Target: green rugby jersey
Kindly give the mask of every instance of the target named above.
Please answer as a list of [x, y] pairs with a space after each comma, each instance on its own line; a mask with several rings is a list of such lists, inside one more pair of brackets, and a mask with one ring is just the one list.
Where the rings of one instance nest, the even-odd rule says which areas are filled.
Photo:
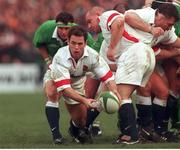
[[[40, 26], [36, 31], [34, 36], [33, 43], [37, 48], [41, 46], [45, 46], [47, 48], [48, 54], [52, 57], [54, 56], [58, 49], [62, 47], [67, 45], [67, 42], [63, 42], [60, 38], [58, 39], [52, 37], [55, 29], [56, 28], [56, 24], [55, 20], [49, 20], [45, 22], [41, 25]], [[95, 42], [92, 36], [88, 33], [87, 44], [88, 45], [93, 48], [94, 42]]]
[[92, 46], [92, 48], [93, 48], [99, 53], [101, 46], [102, 43], [104, 39], [102, 33], [103, 32], [99, 33], [97, 39]]
[[54, 31], [56, 27], [56, 23], [55, 20], [49, 20], [45, 22], [36, 30], [33, 41], [34, 44], [37, 48], [41, 46], [45, 46], [47, 48], [48, 54], [52, 57], [53, 57], [59, 48], [64, 46], [68, 44], [67, 43], [62, 41], [61, 39], [57, 40], [57, 39], [52, 37]]
[[[176, 23], [174, 26], [175, 28], [175, 32], [178, 37], [180, 37], [180, 20], [177, 22]], [[177, 6], [176, 7], [178, 11], [179, 15], [180, 13], [180, 6], [175, 5]]]

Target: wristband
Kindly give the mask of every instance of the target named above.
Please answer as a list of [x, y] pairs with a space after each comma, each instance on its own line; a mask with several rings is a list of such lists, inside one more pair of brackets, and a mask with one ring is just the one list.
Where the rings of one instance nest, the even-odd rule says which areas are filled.
[[153, 27], [154, 26], [150, 26], [150, 29], [148, 33], [152, 33]]
[[49, 65], [51, 63], [51, 59], [52, 58], [48, 57], [44, 59], [47, 65]]

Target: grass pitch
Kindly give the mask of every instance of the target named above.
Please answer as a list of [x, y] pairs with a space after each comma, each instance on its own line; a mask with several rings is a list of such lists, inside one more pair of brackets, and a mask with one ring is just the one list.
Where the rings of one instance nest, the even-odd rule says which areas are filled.
[[52, 139], [49, 127], [47, 123], [46, 118], [44, 114], [44, 109], [45, 99], [43, 94], [39, 93], [29, 94], [24, 93], [20, 94], [1, 94], [0, 97], [0, 148], [54, 148], [59, 148], [68, 149], [77, 148], [81, 149], [88, 148], [114, 148], [118, 149], [123, 148], [168, 148], [166, 149], [173, 148], [180, 148], [180, 143], [159, 143], [147, 144], [125, 145], [121, 144], [117, 145], [111, 144], [116, 138], [119, 133], [116, 125], [117, 121], [117, 114], [109, 115], [102, 113], [100, 115], [97, 119], [101, 122], [101, 127], [103, 131], [103, 135], [93, 139], [94, 143], [92, 144], [84, 144], [84, 145], [73, 143], [71, 138], [67, 132], [69, 125], [69, 115], [64, 106], [64, 104], [61, 100], [60, 104], [61, 118], [60, 117], [61, 127], [61, 131], [65, 139], [65, 144], [59, 145], [55, 145], [52, 143]]

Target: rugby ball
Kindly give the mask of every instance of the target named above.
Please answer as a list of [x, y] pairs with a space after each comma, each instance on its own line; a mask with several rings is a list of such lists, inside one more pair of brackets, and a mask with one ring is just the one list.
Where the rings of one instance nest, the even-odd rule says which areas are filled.
[[103, 111], [109, 114], [112, 114], [118, 111], [119, 107], [119, 101], [117, 97], [114, 93], [110, 91], [105, 91], [107, 92], [102, 92], [100, 95], [98, 100], [99, 100], [101, 107]]

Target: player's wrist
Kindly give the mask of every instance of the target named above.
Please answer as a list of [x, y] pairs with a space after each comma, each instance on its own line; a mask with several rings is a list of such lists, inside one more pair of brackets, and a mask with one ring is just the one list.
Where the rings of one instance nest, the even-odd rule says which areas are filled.
[[47, 65], [51, 64], [51, 57], [48, 57], [44, 59], [44, 60]]
[[153, 26], [150, 26], [148, 32], [149, 33], [151, 33], [152, 35]]

